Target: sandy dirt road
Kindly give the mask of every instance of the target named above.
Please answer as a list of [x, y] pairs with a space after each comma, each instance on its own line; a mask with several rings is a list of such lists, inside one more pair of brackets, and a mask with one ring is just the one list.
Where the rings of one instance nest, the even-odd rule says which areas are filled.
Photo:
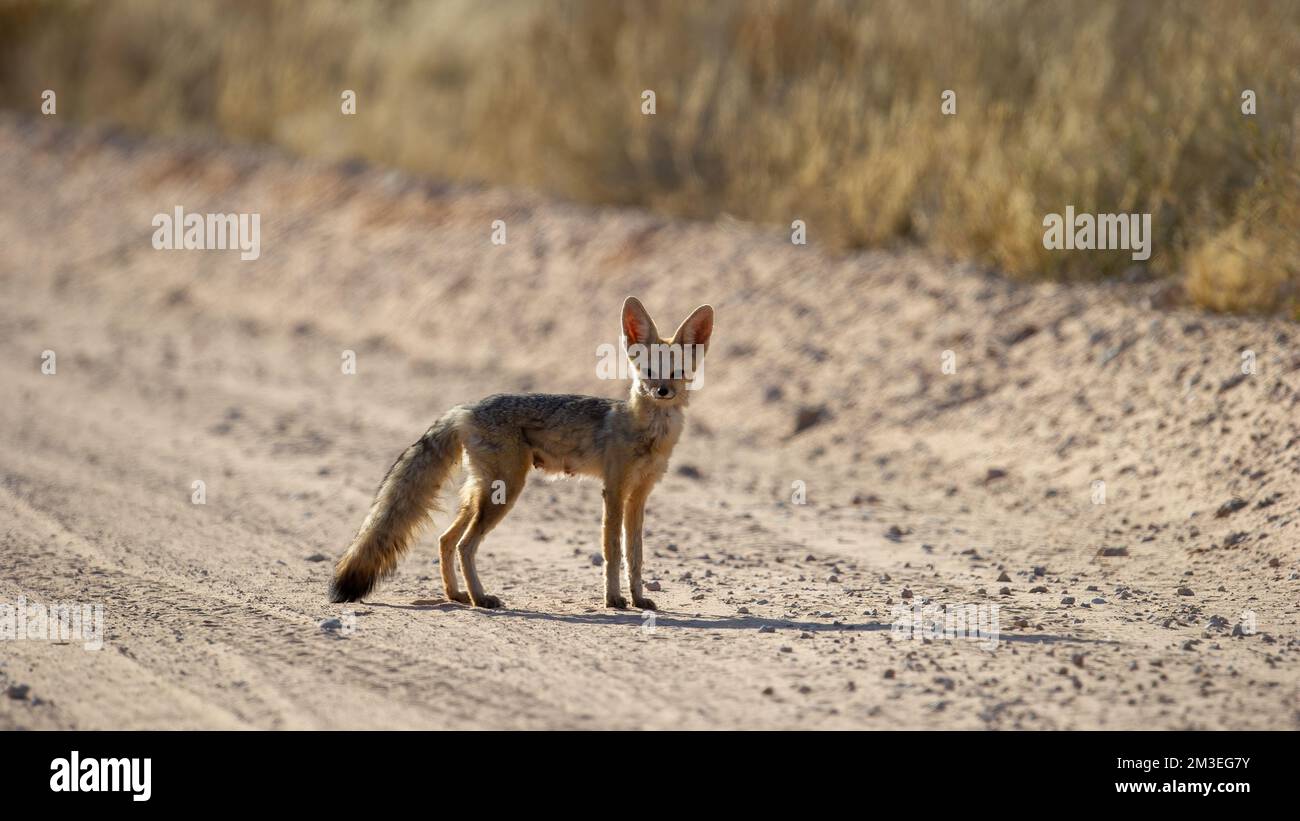
[[[830, 255], [746, 224], [684, 224], [637, 212], [556, 204], [520, 192], [452, 188], [369, 168], [324, 166], [250, 150], [130, 138], [3, 117], [0, 139], [0, 602], [102, 604], [105, 647], [36, 640], [0, 641], [0, 726], [4, 728], [1298, 728], [1300, 550], [1297, 546], [1300, 366], [1293, 324], [1155, 310], [1155, 288], [1019, 286], [919, 254]], [[486, 612], [443, 601], [434, 560], [442, 513], [394, 578], [362, 605], [329, 605], [325, 583], [391, 460], [448, 406], [509, 389], [620, 395], [627, 385], [596, 378], [597, 344], [616, 342], [618, 305], [632, 292], [666, 325], [707, 300], [719, 313], [708, 369], [672, 470], [651, 498], [647, 518], [647, 578], [660, 582], [656, 617], [602, 608], [597, 483], [535, 479], [480, 553], [480, 573], [508, 609]], [[180, 205], [190, 212], [259, 212], [262, 256], [247, 262], [231, 251], [154, 251], [151, 219]], [[998, 606], [999, 642], [911, 638], [890, 631], [902, 604]], [[494, 219], [508, 224], [505, 246], [489, 242]], [[42, 352], [56, 352], [57, 373], [42, 374]], [[357, 373], [342, 373], [344, 351], [356, 352]], [[206, 504], [192, 504], [194, 481], [205, 483]]]

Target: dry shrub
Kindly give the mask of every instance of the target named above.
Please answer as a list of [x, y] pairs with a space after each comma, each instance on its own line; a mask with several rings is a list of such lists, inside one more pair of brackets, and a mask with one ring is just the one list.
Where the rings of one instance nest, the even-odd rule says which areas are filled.
[[[745, 0], [559, 0], [544, 2], [274, 0], [229, 2], [134, 0], [95, 3], [9, 0], [0, 9], [0, 102], [34, 111], [42, 88], [60, 89], [60, 113], [162, 132], [208, 129], [328, 158], [355, 156], [441, 176], [521, 184], [592, 202], [635, 204], [702, 219], [727, 214], [783, 226], [802, 218], [813, 239], [849, 247], [918, 244], [1027, 277], [1179, 276], [1196, 303], [1220, 310], [1289, 310], [1300, 261], [1295, 183], [1300, 89], [1300, 4], [1289, 2], [1212, 3], [1037, 0], [876, 2]], [[1125, 251], [1065, 253], [1042, 248], [1042, 219], [1071, 205], [1080, 212], [1153, 214], [1153, 258], [1140, 265]], [[358, 91], [358, 116], [339, 116], [341, 89]], [[1241, 114], [1241, 92], [1249, 87], [1259, 97], [1256, 116]], [[957, 116], [939, 113], [944, 89], [957, 92]], [[657, 92], [657, 114], [639, 110], [644, 89]]]

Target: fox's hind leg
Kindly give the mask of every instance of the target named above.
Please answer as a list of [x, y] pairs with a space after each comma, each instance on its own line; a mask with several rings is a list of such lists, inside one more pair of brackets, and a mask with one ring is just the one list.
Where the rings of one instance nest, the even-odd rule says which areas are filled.
[[468, 593], [459, 590], [456, 575], [456, 547], [469, 525], [473, 516], [473, 507], [467, 502], [462, 502], [455, 519], [440, 538], [440, 569], [444, 586], [445, 595], [449, 600], [467, 604], [471, 603]]
[[478, 466], [463, 492], [471, 497], [472, 517], [456, 547], [471, 602], [477, 607], [497, 608], [502, 606], [500, 599], [486, 593], [478, 577], [475, 560], [477, 550], [483, 539], [505, 516], [513, 505], [525, 483], [529, 462], [507, 468], [498, 464], [492, 472], [484, 471]]

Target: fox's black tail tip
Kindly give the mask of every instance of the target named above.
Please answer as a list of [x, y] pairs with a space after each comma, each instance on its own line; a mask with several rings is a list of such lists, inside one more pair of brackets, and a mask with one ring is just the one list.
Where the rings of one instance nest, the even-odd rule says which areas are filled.
[[331, 602], [336, 603], [354, 602], [359, 600], [370, 592], [373, 587], [373, 580], [363, 578], [353, 573], [344, 573], [333, 576], [329, 585], [329, 597]]

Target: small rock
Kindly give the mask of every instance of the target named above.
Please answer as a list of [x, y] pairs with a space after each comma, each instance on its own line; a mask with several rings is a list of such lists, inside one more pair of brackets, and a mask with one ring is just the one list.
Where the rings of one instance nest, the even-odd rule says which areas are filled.
[[30, 692], [30, 686], [23, 684], [14, 684], [7, 687], [6, 694], [9, 698], [17, 700], [26, 700]]
[[764, 625], [758, 628], [758, 633], [775, 633], [776, 629], [773, 625]]
[[1238, 373], [1224, 380], [1219, 387], [1219, 393], [1224, 393], [1238, 386], [1248, 378], [1248, 374], [1242, 373]]
[[1003, 336], [1002, 340], [1004, 345], [1011, 347], [1031, 337], [1039, 332], [1038, 326], [1032, 324], [1028, 324]]
[[327, 555], [320, 553], [315, 553], [305, 558], [305, 561], [315, 563], [317, 563], [330, 560]]
[[796, 435], [826, 421], [830, 418], [829, 411], [823, 406], [803, 406], [798, 409], [796, 413], [794, 428], [792, 435]]
[[1071, 596], [1063, 596], [1060, 602], [1063, 605], [1071, 605], [1075, 604], [1075, 597]]
[[694, 466], [689, 464], [681, 464], [675, 472], [679, 475], [689, 479], [698, 480], [703, 478], [702, 472]]
[[900, 528], [896, 525], [891, 525], [889, 529], [885, 532], [885, 537], [895, 542], [900, 542], [904, 536], [908, 534], [911, 531], [906, 531]]
[[1178, 587], [1177, 594], [1181, 596], [1195, 596], [1194, 592], [1188, 587]]
[[999, 575], [996, 581], [1001, 582], [1010, 582], [1011, 580], [1009, 574], [1004, 571]]
[[644, 583], [644, 589], [651, 592], [658, 592], [662, 590], [661, 583], [657, 580], [651, 580]]
[[1238, 497], [1234, 497], [1220, 506], [1216, 512], [1215, 518], [1224, 518], [1247, 506], [1247, 501]]

